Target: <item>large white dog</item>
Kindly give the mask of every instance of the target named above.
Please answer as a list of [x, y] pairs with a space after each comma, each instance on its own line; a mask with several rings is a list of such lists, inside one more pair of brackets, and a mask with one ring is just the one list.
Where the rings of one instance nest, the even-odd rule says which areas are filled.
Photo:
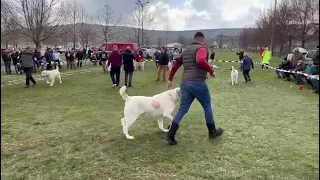
[[231, 71], [231, 79], [232, 87], [234, 84], [238, 84], [238, 70], [234, 69], [233, 65]]
[[127, 139], [134, 139], [134, 137], [129, 135], [128, 131], [131, 125], [137, 120], [140, 115], [145, 113], [157, 118], [158, 125], [160, 129], [164, 132], [168, 132], [168, 129], [163, 128], [163, 118], [167, 118], [171, 123], [173, 119], [171, 114], [174, 110], [176, 104], [180, 96], [180, 88], [171, 89], [159, 94], [155, 95], [151, 97], [143, 96], [128, 96], [125, 91], [126, 91], [126, 85], [120, 88], [119, 92], [122, 97], [125, 101], [124, 114], [124, 118], [121, 119], [121, 123], [123, 127], [123, 132]]
[[59, 73], [59, 68], [57, 65], [57, 69], [51, 70], [45, 70], [41, 72], [41, 76], [44, 77], [46, 77], [46, 83], [49, 84], [51, 85], [49, 86], [53, 86], [55, 81], [55, 78], [57, 78], [61, 81], [59, 82], [62, 83], [60, 71]]
[[145, 66], [145, 61], [139, 62], [134, 61], [134, 70], [137, 70], [140, 66], [141, 70], [144, 70]]

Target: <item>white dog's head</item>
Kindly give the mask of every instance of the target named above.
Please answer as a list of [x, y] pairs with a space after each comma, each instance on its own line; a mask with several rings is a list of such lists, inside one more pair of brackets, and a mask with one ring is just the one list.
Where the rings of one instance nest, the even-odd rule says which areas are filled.
[[180, 98], [180, 88], [179, 87], [174, 89], [169, 90], [169, 94], [173, 102], [174, 101], [176, 104], [177, 102]]
[[46, 77], [48, 73], [47, 70], [45, 70], [41, 72], [41, 76], [44, 77]]

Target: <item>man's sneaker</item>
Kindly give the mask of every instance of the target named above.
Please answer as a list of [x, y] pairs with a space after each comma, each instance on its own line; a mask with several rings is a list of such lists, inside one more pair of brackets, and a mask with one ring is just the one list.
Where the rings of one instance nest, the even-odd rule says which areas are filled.
[[116, 87], [118, 85], [114, 84], [113, 83], [112, 87]]

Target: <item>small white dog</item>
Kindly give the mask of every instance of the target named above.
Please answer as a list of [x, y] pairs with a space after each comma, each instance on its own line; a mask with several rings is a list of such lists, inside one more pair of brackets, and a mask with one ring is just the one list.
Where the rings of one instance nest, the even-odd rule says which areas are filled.
[[134, 70], [136, 70], [140, 67], [141, 70], [144, 70], [145, 65], [145, 61], [139, 62], [134, 61]]
[[59, 73], [59, 68], [57, 65], [57, 69], [51, 70], [45, 70], [41, 72], [41, 76], [44, 77], [46, 77], [46, 83], [49, 84], [51, 85], [49, 86], [53, 86], [55, 81], [55, 78], [59, 78], [60, 82], [61, 83], [62, 83], [60, 71]]
[[163, 118], [165, 118], [172, 122], [173, 118], [171, 114], [174, 110], [176, 104], [180, 96], [180, 88], [171, 89], [164, 92], [151, 97], [141, 96], [128, 96], [125, 91], [126, 91], [126, 86], [120, 87], [119, 93], [125, 101], [124, 114], [124, 118], [121, 119], [121, 123], [123, 127], [123, 132], [127, 139], [134, 139], [134, 137], [129, 135], [128, 132], [131, 125], [137, 120], [140, 115], [145, 113], [149, 114], [154, 117], [157, 117], [158, 126], [164, 133], [169, 131], [163, 127]]
[[173, 67], [173, 63], [169, 61], [168, 66], [169, 71], [171, 71], [172, 67]]
[[234, 84], [238, 84], [238, 70], [234, 69], [233, 65], [231, 71], [231, 79], [232, 87]]

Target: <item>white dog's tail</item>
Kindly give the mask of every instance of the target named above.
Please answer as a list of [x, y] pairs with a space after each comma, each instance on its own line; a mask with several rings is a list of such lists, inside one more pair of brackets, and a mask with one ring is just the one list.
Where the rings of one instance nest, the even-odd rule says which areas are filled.
[[232, 65], [232, 70], [233, 72], [234, 68]]
[[120, 96], [126, 101], [131, 97], [127, 95], [125, 91], [126, 91], [126, 86], [122, 86], [119, 91]]

